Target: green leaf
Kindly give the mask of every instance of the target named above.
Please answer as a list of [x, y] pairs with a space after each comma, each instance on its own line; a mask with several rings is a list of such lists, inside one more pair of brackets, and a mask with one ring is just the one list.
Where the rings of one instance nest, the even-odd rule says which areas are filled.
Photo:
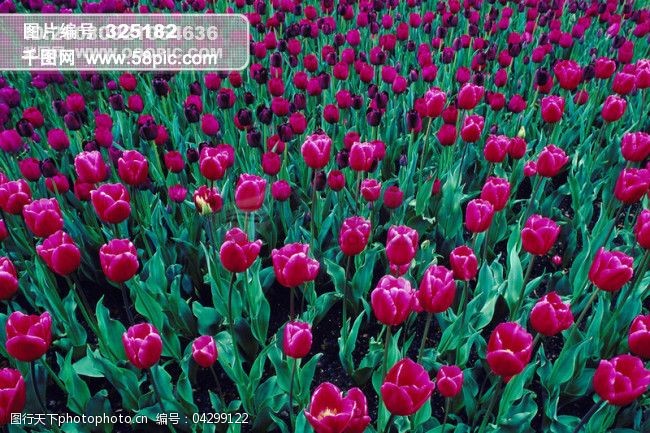
[[72, 365], [72, 352], [68, 352], [64, 359], [57, 353], [57, 359], [60, 369], [60, 378], [65, 385], [68, 397], [67, 402], [67, 406], [78, 414], [84, 414], [86, 405], [91, 397], [89, 389], [86, 383], [78, 375]]

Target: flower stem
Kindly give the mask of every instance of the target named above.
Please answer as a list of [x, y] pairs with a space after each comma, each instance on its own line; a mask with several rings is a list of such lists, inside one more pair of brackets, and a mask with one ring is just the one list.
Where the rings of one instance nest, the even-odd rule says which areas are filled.
[[58, 376], [53, 370], [50, 366], [45, 360], [46, 359], [42, 358], [40, 360], [41, 363], [47, 371], [49, 376], [61, 390], [63, 393], [67, 395], [68, 393], [64, 384]]
[[511, 320], [514, 320], [516, 315], [522, 307], [524, 301], [525, 293], [525, 289], [528, 281], [532, 273], [536, 256], [532, 255], [529, 261], [529, 263], [521, 286], [519, 298], [517, 302], [516, 306], [513, 310], [511, 316]]
[[599, 289], [595, 289], [581, 313], [576, 321], [575, 321], [572, 333], [572, 336], [579, 328], [579, 326], [594, 301], [598, 295], [599, 291]]
[[422, 358], [423, 352], [426, 344], [433, 314], [429, 311], [427, 314], [424, 331], [422, 336], [421, 343], [419, 348], [417, 362], [420, 363]]
[[235, 273], [232, 273], [229, 285], [228, 292], [228, 317], [229, 331], [230, 331], [233, 348], [234, 357], [236, 362], [239, 363], [239, 354], [237, 341], [234, 328], [233, 316], [232, 307], [232, 296], [234, 283], [236, 275]]
[[395, 415], [391, 413], [388, 419], [386, 424], [385, 424], [383, 432], [385, 433], [389, 433], [391, 426], [395, 417]]
[[445, 402], [444, 415], [442, 426], [441, 433], [445, 433], [448, 417], [449, 409], [450, 411], [451, 399], [449, 398], [445, 398]]
[[533, 188], [530, 199], [527, 206], [526, 211], [524, 214], [524, 221], [527, 220], [531, 213], [535, 211], [536, 205], [535, 200], [539, 189], [540, 189], [542, 182], [542, 176], [537, 175]]
[[342, 309], [342, 327], [346, 327], [347, 317], [347, 305], [349, 297], [349, 289], [348, 278], [349, 270], [351, 266], [352, 256], [348, 256], [346, 262], [345, 272], [344, 293]]
[[576, 427], [573, 431], [573, 433], [578, 433], [582, 428], [599, 409], [603, 407], [606, 402], [605, 400], [601, 400], [600, 402], [594, 403], [594, 404], [590, 409], [582, 418]]
[[226, 404], [223, 392], [218, 377], [214, 368], [214, 366], [210, 366], [210, 370], [212, 375], [215, 382], [215, 386], [217, 393], [219, 396], [225, 407]]
[[[153, 388], [156, 399], [158, 402], [162, 413], [166, 414], [166, 410], [163, 403], [162, 395], [154, 378], [154, 376], [151, 368], [146, 370], [146, 371]], [[167, 424], [169, 429], [173, 433], [177, 432], [176, 431], [172, 424]]]
[[293, 430], [295, 423], [295, 416], [293, 408], [293, 392], [297, 363], [298, 361], [292, 357], [292, 366], [290, 378], [289, 397], [289, 403], [290, 425]]
[[36, 378], [36, 373], [35, 364], [34, 362], [30, 362], [31, 375], [32, 383], [33, 390], [38, 400], [39, 404], [44, 411], [45, 412], [47, 412], [47, 408], [46, 404], [43, 400], [39, 390]]
[[386, 334], [385, 339], [384, 352], [382, 368], [382, 379], [386, 376], [388, 368], [387, 369], [388, 357], [389, 343], [390, 343], [392, 332], [392, 328], [390, 325], [386, 325]]
[[502, 383], [500, 380], [495, 388], [487, 409], [483, 416], [483, 420], [479, 428], [478, 433], [482, 433], [486, 427], [489, 417], [491, 414], [501, 392]]
[[129, 296], [127, 292], [127, 288], [125, 284], [121, 282], [120, 287], [122, 295], [123, 304], [126, 311], [128, 320], [130, 325], [131, 325], [135, 324], [133, 315], [131, 311], [131, 301]]
[[295, 299], [295, 288], [291, 286], [290, 291], [290, 321], [293, 321], [295, 317], [295, 302], [294, 297]]

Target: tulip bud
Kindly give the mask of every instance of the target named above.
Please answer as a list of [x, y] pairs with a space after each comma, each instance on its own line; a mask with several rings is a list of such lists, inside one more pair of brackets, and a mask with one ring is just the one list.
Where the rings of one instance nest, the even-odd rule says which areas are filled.
[[130, 240], [126, 239], [114, 239], [101, 246], [99, 252], [100, 262], [103, 272], [109, 280], [119, 283], [122, 283], [132, 278], [138, 270], [139, 264], [136, 248]]
[[409, 281], [401, 277], [395, 277], [391, 275], [386, 275], [380, 279], [376, 287], [371, 294], [371, 303], [373, 311], [378, 321], [386, 325], [394, 326], [401, 325], [411, 312], [412, 300], [414, 294]]
[[551, 219], [535, 214], [528, 218], [521, 233], [523, 249], [530, 254], [541, 256], [547, 254], [556, 241], [560, 231], [559, 226]]
[[417, 231], [407, 226], [391, 226], [388, 231], [386, 245], [386, 255], [391, 266], [391, 270], [401, 275], [407, 271], [417, 251], [419, 237]]
[[40, 315], [27, 315], [17, 310], [11, 314], [7, 320], [6, 325], [6, 349], [10, 356], [20, 361], [30, 362], [42, 357], [48, 350], [52, 341], [51, 328], [52, 319], [49, 313], [45, 312]]
[[409, 416], [417, 412], [428, 400], [436, 386], [429, 378], [427, 371], [419, 364], [406, 357], [400, 361], [389, 370], [380, 389], [383, 403], [391, 414], [401, 416]]
[[452, 398], [459, 394], [462, 388], [464, 377], [463, 372], [457, 365], [451, 365], [449, 366], [442, 366], [436, 376], [436, 384], [439, 391], [442, 396], [448, 398]]
[[120, 183], [114, 184], [104, 184], [91, 192], [91, 200], [96, 213], [100, 220], [107, 223], [116, 224], [121, 222], [130, 216], [131, 212], [130, 200], [130, 196], [127, 189]]
[[596, 393], [604, 400], [613, 405], [620, 406], [625, 406], [631, 403], [639, 397], [647, 390], [650, 383], [650, 370], [646, 369], [641, 359], [631, 355], [623, 354], [609, 360], [601, 360], [594, 374], [593, 381], [593, 386]]
[[12, 261], [7, 257], [0, 257], [0, 300], [9, 300], [15, 295], [18, 290], [18, 278], [16, 270]]
[[633, 276], [633, 258], [620, 251], [608, 251], [601, 247], [597, 252], [589, 271], [589, 280], [597, 287], [602, 290], [612, 292], [620, 290]]
[[369, 221], [361, 217], [355, 216], [345, 219], [339, 232], [339, 245], [343, 253], [348, 256], [353, 256], [362, 252], [365, 248], [368, 242], [371, 232], [371, 226]]
[[489, 202], [493, 205], [495, 211], [499, 211], [505, 208], [510, 194], [510, 184], [506, 179], [490, 176], [482, 188], [480, 198]]
[[454, 300], [456, 292], [456, 287], [452, 271], [443, 266], [431, 265], [425, 272], [416, 295], [423, 310], [432, 313], [441, 313], [445, 311], [450, 307]]
[[489, 202], [482, 199], [472, 199], [467, 206], [465, 216], [465, 224], [468, 230], [473, 233], [478, 233], [486, 231], [491, 224], [494, 213], [494, 206]]
[[309, 249], [309, 244], [293, 243], [286, 245], [279, 249], [274, 249], [271, 254], [275, 276], [279, 283], [285, 287], [289, 288], [296, 287], [309, 281], [314, 281], [319, 272], [320, 265], [318, 261], [308, 257]]
[[532, 352], [532, 336], [523, 328], [515, 322], [508, 322], [497, 325], [490, 337], [487, 348], [487, 361], [492, 371], [496, 374], [503, 377], [506, 382], [513, 376], [521, 372], [530, 361]]
[[80, 264], [81, 258], [80, 250], [71, 237], [66, 232], [59, 230], [45, 239], [42, 244], [35, 247], [38, 254], [52, 271], [59, 275], [65, 276], [77, 270]]
[[198, 365], [204, 368], [211, 368], [218, 358], [218, 352], [214, 338], [208, 335], [204, 335], [195, 339], [192, 344], [192, 357]]
[[284, 330], [283, 337], [283, 352], [289, 357], [297, 359], [305, 357], [310, 351], [312, 344], [312, 337], [311, 326], [307, 323], [296, 321], [286, 323]]
[[531, 325], [536, 332], [548, 336], [553, 336], [569, 328], [574, 323], [574, 319], [568, 304], [563, 302], [556, 292], [551, 292], [540, 298], [533, 308], [530, 314], [530, 319]]
[[24, 379], [19, 371], [11, 368], [4, 368], [0, 370], [0, 425], [5, 426], [12, 421], [12, 414], [17, 414], [23, 412], [26, 400], [26, 387]]
[[253, 242], [249, 242], [248, 237], [240, 228], [232, 228], [225, 234], [225, 240], [220, 249], [220, 259], [224, 267], [231, 273], [243, 272], [250, 267], [257, 258], [262, 244], [262, 240], [257, 240]]
[[152, 325], [148, 323], [142, 323], [131, 326], [122, 336], [122, 341], [125, 352], [129, 360], [136, 368], [143, 369], [148, 369], [157, 363], [161, 356], [163, 348], [162, 345], [162, 340], [156, 328]]

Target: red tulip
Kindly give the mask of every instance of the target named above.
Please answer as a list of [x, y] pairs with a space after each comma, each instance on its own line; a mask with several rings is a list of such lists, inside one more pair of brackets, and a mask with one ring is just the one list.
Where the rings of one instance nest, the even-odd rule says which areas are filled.
[[572, 60], [560, 60], [554, 66], [553, 70], [560, 85], [563, 89], [570, 90], [575, 90], [582, 80], [583, 74], [582, 69], [578, 63]]
[[15, 413], [21, 413], [25, 407], [26, 397], [26, 388], [24, 379], [19, 371], [11, 368], [4, 368], [0, 370], [0, 426], [5, 426], [11, 422], [11, 415]]
[[476, 107], [482, 98], [484, 94], [484, 90], [483, 86], [476, 85], [471, 83], [465, 83], [459, 91], [457, 99], [458, 101], [458, 109], [471, 110]]
[[594, 69], [596, 78], [603, 79], [607, 79], [611, 77], [615, 73], [616, 69], [616, 63], [611, 59], [604, 57], [600, 57], [594, 60]]
[[100, 220], [107, 223], [116, 224], [121, 222], [130, 216], [131, 210], [129, 193], [125, 186], [120, 183], [114, 184], [104, 184], [91, 192], [91, 200], [96, 213]]
[[308, 323], [297, 321], [287, 322], [284, 328], [283, 337], [283, 352], [289, 357], [297, 359], [305, 357], [311, 349], [312, 343], [312, 336], [311, 327]]
[[397, 186], [393, 185], [387, 188], [384, 192], [384, 204], [387, 208], [392, 209], [398, 208], [402, 204], [404, 195], [403, 191]]
[[329, 161], [332, 143], [331, 138], [324, 133], [314, 133], [306, 138], [301, 147], [301, 153], [308, 167], [315, 169], [321, 169], [326, 166]]
[[595, 286], [602, 290], [612, 292], [620, 290], [633, 276], [633, 258], [620, 251], [608, 251], [601, 247], [597, 252], [589, 271], [589, 279]]
[[35, 158], [32, 157], [23, 159], [18, 162], [19, 170], [21, 174], [26, 180], [31, 181], [38, 181], [41, 176], [40, 161]]
[[204, 335], [195, 339], [192, 344], [192, 357], [198, 365], [204, 368], [210, 368], [217, 360], [218, 356], [218, 352], [214, 338], [208, 335]]
[[59, 275], [65, 276], [77, 270], [80, 264], [81, 258], [79, 249], [72, 238], [66, 232], [59, 230], [45, 239], [41, 245], [36, 246], [36, 250], [38, 254], [52, 271]]
[[475, 142], [479, 140], [483, 130], [484, 126], [484, 118], [479, 115], [470, 115], [465, 118], [461, 130], [461, 137], [465, 142], [470, 143]]
[[505, 159], [509, 146], [511, 140], [509, 137], [501, 135], [490, 135], [487, 140], [483, 152], [484, 156], [487, 161], [493, 163], [501, 163]]
[[271, 186], [271, 194], [274, 199], [278, 201], [283, 201], [287, 200], [290, 196], [292, 191], [291, 187], [287, 181], [283, 180], [279, 180], [274, 182]]
[[60, 173], [58, 173], [53, 176], [45, 179], [45, 184], [47, 189], [51, 192], [55, 194], [64, 194], [68, 192], [70, 188], [69, 182], [66, 176]]
[[183, 157], [181, 153], [177, 151], [169, 151], [164, 154], [164, 163], [166, 168], [170, 171], [177, 173], [181, 172], [184, 168], [185, 163]]
[[126, 239], [114, 239], [101, 246], [99, 253], [100, 263], [103, 271], [107, 278], [113, 282], [122, 283], [133, 277], [138, 270], [139, 264], [136, 248], [130, 240]]
[[200, 187], [196, 189], [193, 195], [196, 210], [202, 215], [204, 215], [221, 211], [223, 204], [223, 200], [217, 189], [213, 187], [211, 188], [202, 184]]
[[650, 210], [644, 209], [639, 215], [637, 219], [636, 223], [634, 227], [634, 233], [637, 241], [642, 248], [646, 249], [650, 249]]
[[416, 413], [427, 401], [435, 388], [435, 384], [431, 381], [427, 372], [421, 365], [406, 357], [400, 361], [391, 368], [385, 378], [380, 390], [383, 402], [390, 413], [400, 416], [409, 416]]
[[353, 216], [344, 220], [339, 233], [339, 245], [343, 253], [348, 256], [353, 256], [358, 254], [364, 250], [368, 242], [371, 232], [371, 226], [370, 221], [358, 216]]
[[17, 273], [12, 261], [7, 257], [0, 256], [0, 300], [7, 300], [12, 298], [18, 290], [18, 278]]
[[455, 248], [450, 254], [450, 262], [453, 272], [455, 278], [461, 280], [468, 281], [472, 279], [476, 276], [478, 268], [478, 261], [472, 249], [467, 246], [463, 245]]
[[569, 304], [563, 302], [559, 295], [555, 292], [550, 292], [539, 299], [533, 308], [530, 314], [530, 319], [531, 325], [536, 332], [548, 336], [553, 336], [569, 328], [574, 322], [574, 318], [570, 308]]
[[345, 186], [346, 182], [345, 178], [343, 174], [340, 170], [331, 170], [328, 174], [327, 179], [327, 183], [330, 188], [334, 191], [338, 191], [342, 190]]
[[149, 166], [148, 162], [142, 154], [134, 150], [124, 151], [118, 160], [118, 173], [120, 178], [128, 185], [137, 186], [144, 184], [148, 180]]
[[282, 166], [282, 162], [281, 158], [277, 153], [273, 152], [265, 152], [262, 156], [262, 161], [261, 163], [264, 173], [270, 176], [274, 176], [278, 174]]
[[441, 145], [445, 146], [449, 146], [453, 145], [457, 137], [457, 133], [455, 125], [451, 124], [443, 124], [439, 130], [436, 135]]
[[443, 266], [432, 265], [425, 271], [418, 290], [416, 294], [420, 305], [424, 311], [432, 313], [441, 313], [448, 309], [454, 301], [456, 292], [456, 285], [453, 276], [453, 272]]
[[499, 323], [490, 336], [487, 348], [487, 361], [492, 371], [496, 374], [503, 377], [507, 381], [513, 376], [521, 372], [530, 361], [532, 352], [532, 336], [523, 328], [514, 322]]
[[52, 319], [49, 313], [45, 312], [40, 315], [27, 315], [17, 311], [11, 314], [7, 320], [6, 325], [6, 349], [10, 356], [20, 361], [30, 362], [42, 357], [48, 350], [52, 341], [51, 328]]
[[602, 109], [601, 114], [603, 118], [606, 122], [613, 122], [620, 119], [625, 112], [627, 104], [626, 100], [616, 95], [609, 95], [605, 100]]
[[407, 226], [391, 226], [388, 231], [386, 245], [386, 255], [391, 267], [391, 271], [401, 275], [407, 271], [417, 251], [419, 237], [417, 231]]
[[636, 162], [641, 162], [650, 156], [650, 134], [643, 132], [630, 132], [624, 134], [621, 141], [621, 152], [623, 156], [627, 161]]
[[423, 99], [424, 105], [424, 109], [420, 114], [427, 117], [434, 118], [440, 116], [443, 110], [446, 103], [446, 95], [444, 91], [437, 87], [433, 87], [425, 92]]
[[8, 236], [9, 238], [9, 233], [8, 231], [5, 223], [4, 220], [0, 219], [0, 242], [4, 241]]
[[545, 177], [553, 177], [557, 175], [568, 161], [569, 159], [564, 151], [560, 148], [552, 144], [547, 146], [540, 152], [536, 164], [536, 170], [539, 175]]
[[27, 182], [23, 178], [15, 181], [10, 181], [0, 184], [0, 209], [10, 214], [17, 215], [21, 213], [24, 206], [31, 201], [31, 190]]
[[541, 101], [541, 111], [543, 120], [548, 123], [555, 123], [561, 120], [563, 113], [564, 113], [565, 103], [564, 99], [560, 96], [553, 95], [544, 97]]
[[163, 349], [162, 344], [162, 340], [156, 328], [152, 325], [148, 323], [141, 323], [131, 326], [122, 336], [122, 341], [126, 355], [131, 363], [138, 369], [146, 369], [151, 367], [159, 361]]
[[220, 259], [224, 267], [230, 272], [236, 273], [246, 271], [258, 257], [262, 243], [261, 239], [253, 242], [249, 242], [248, 237], [245, 232], [238, 228], [232, 228], [225, 234], [225, 240], [220, 249]]
[[201, 120], [201, 129], [203, 133], [207, 135], [212, 136], [216, 135], [220, 131], [220, 126], [218, 121], [215, 116], [209, 113], [207, 113], [202, 115]]
[[495, 211], [499, 211], [505, 208], [510, 194], [511, 187], [507, 179], [489, 176], [482, 188], [480, 198], [489, 202], [493, 205]]
[[80, 152], [75, 158], [74, 162], [75, 170], [79, 179], [79, 181], [92, 184], [104, 181], [107, 176], [107, 167], [99, 151], [92, 151], [88, 152]]
[[650, 383], [650, 370], [646, 369], [641, 359], [631, 355], [623, 354], [608, 360], [601, 360], [594, 374], [593, 381], [593, 387], [597, 394], [604, 400], [613, 405], [620, 406], [625, 406], [631, 403], [643, 394], [647, 390]]
[[25, 224], [34, 235], [40, 237], [46, 237], [59, 230], [63, 227], [63, 221], [61, 211], [58, 203], [56, 199], [52, 198], [50, 199], [42, 199], [36, 200], [24, 206], [22, 210]]
[[289, 288], [296, 287], [309, 281], [313, 281], [318, 274], [320, 266], [318, 261], [308, 257], [309, 249], [309, 244], [293, 243], [286, 245], [279, 249], [274, 249], [271, 254], [275, 276], [279, 283], [284, 286]]
[[360, 189], [361, 194], [366, 201], [370, 202], [374, 202], [379, 198], [381, 191], [381, 183], [374, 179], [365, 179], [361, 182]]
[[375, 160], [375, 146], [369, 142], [354, 142], [349, 151], [349, 157], [348, 159], [350, 168], [355, 171], [364, 172], [368, 172], [372, 167]]
[[463, 371], [457, 365], [451, 365], [447, 366], [442, 366], [437, 373], [436, 378], [436, 384], [439, 391], [442, 396], [448, 398], [452, 398], [459, 394], [461, 391], [464, 379]]
[[187, 189], [180, 184], [176, 184], [168, 187], [168, 195], [171, 200], [177, 203], [183, 203], [187, 195]]
[[367, 414], [367, 405], [365, 396], [359, 388], [351, 388], [345, 397], [339, 388], [329, 382], [325, 382], [318, 386], [313, 392], [308, 409], [304, 411], [305, 417], [316, 433], [362, 433], [370, 422], [370, 418]]
[[650, 186], [650, 170], [646, 169], [628, 168], [624, 168], [620, 173], [614, 188], [614, 196], [620, 201], [625, 204], [632, 204], [638, 202], [647, 193]]
[[560, 231], [559, 226], [553, 220], [534, 214], [528, 218], [521, 232], [522, 244], [524, 250], [530, 254], [541, 256], [547, 254], [556, 241]]
[[199, 161], [199, 168], [202, 175], [209, 180], [219, 180], [223, 178], [227, 169], [231, 166], [234, 161], [234, 151], [231, 147], [226, 145], [225, 147], [203, 147], [200, 152]]
[[412, 301], [414, 294], [409, 281], [401, 277], [395, 277], [391, 275], [386, 275], [380, 279], [376, 287], [371, 294], [371, 303], [373, 311], [378, 321], [386, 325], [393, 326], [401, 325], [411, 312]]
[[629, 330], [628, 339], [628, 345], [631, 352], [645, 359], [650, 359], [650, 314], [648, 315], [639, 315], [633, 320]]
[[486, 200], [480, 199], [472, 199], [467, 206], [465, 216], [465, 224], [468, 230], [473, 233], [478, 233], [486, 231], [491, 224], [494, 213], [494, 208], [492, 204]]
[[266, 180], [258, 176], [244, 173], [240, 176], [235, 189], [235, 201], [238, 208], [245, 212], [253, 212], [261, 208], [263, 203], [266, 191]]

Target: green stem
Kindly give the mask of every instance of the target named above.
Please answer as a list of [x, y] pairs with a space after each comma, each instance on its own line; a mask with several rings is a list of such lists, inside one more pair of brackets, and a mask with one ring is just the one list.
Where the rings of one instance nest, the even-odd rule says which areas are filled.
[[130, 325], [131, 325], [135, 324], [133, 315], [131, 311], [131, 303], [130, 298], [127, 292], [127, 288], [125, 284], [121, 282], [120, 287], [122, 295], [123, 304], [126, 311], [128, 320]]
[[218, 377], [214, 368], [214, 366], [210, 366], [210, 370], [212, 375], [215, 382], [215, 387], [217, 392], [225, 408], [226, 404], [223, 392]]
[[295, 317], [295, 302], [294, 297], [295, 299], [295, 288], [291, 286], [290, 291], [290, 321], [293, 321]]
[[229, 330], [231, 337], [233, 348], [234, 357], [236, 362], [239, 363], [239, 353], [237, 341], [235, 333], [234, 326], [232, 307], [232, 297], [234, 282], [236, 277], [236, 273], [232, 273], [229, 285], [228, 292], [228, 316]]
[[482, 433], [484, 430], [488, 422], [488, 420], [493, 410], [497, 400], [500, 394], [502, 383], [500, 380], [494, 390], [487, 409], [483, 417], [483, 420], [479, 428], [478, 433]]
[[350, 267], [351, 267], [352, 256], [348, 256], [346, 261], [345, 274], [344, 293], [342, 309], [342, 326], [345, 327], [347, 320], [347, 305], [349, 297], [349, 278], [348, 276]]
[[449, 412], [451, 403], [451, 399], [449, 398], [445, 398], [444, 418], [443, 419], [442, 428], [441, 433], [445, 433], [448, 417]]
[[600, 290], [596, 288], [590, 297], [587, 303], [576, 321], [575, 321], [571, 335], [573, 335], [579, 328], [579, 326], [586, 315], [592, 304], [598, 295]]
[[421, 361], [424, 350], [428, 336], [429, 330], [430, 327], [433, 314], [429, 311], [427, 314], [424, 331], [422, 337], [421, 342], [418, 353], [417, 362], [420, 363]]
[[528, 281], [531, 275], [534, 264], [536, 257], [534, 254], [530, 258], [528, 266], [521, 286], [519, 298], [517, 302], [516, 306], [513, 310], [511, 316], [511, 320], [514, 320], [517, 314], [521, 308], [523, 304], [525, 295], [525, 289]]
[[387, 369], [388, 357], [389, 345], [392, 333], [392, 328], [390, 325], [386, 325], [386, 334], [385, 339], [384, 352], [382, 368], [382, 379], [386, 376], [388, 368]]
[[576, 427], [573, 431], [573, 433], [578, 433], [582, 428], [599, 409], [603, 407], [606, 402], [605, 400], [601, 400], [600, 402], [594, 403], [594, 404], [590, 409], [582, 418]]
[[537, 176], [531, 195], [531, 197], [528, 203], [524, 217], [524, 221], [528, 219], [529, 215], [535, 210], [535, 202], [538, 191], [540, 189], [542, 182], [542, 176], [538, 175]]
[[41, 358], [40, 361], [41, 363], [47, 371], [49, 376], [61, 390], [65, 394], [67, 395], [68, 393], [63, 382], [59, 378], [57, 374], [53, 370], [50, 365], [46, 362], [44, 358]]
[[47, 413], [47, 407], [45, 402], [44, 402], [39, 390], [36, 377], [36, 373], [35, 364], [34, 362], [30, 362], [30, 366], [32, 383], [33, 390], [38, 400], [39, 404], [45, 413], [46, 411]]
[[[163, 403], [162, 395], [154, 378], [153, 372], [150, 368], [146, 370], [152, 385], [153, 390], [160, 407], [162, 413], [167, 413]], [[169, 429], [173, 433], [177, 432], [176, 431], [172, 424], [167, 424]]]
[[391, 426], [395, 417], [395, 415], [391, 413], [388, 419], [386, 424], [385, 424], [383, 432], [385, 433], [389, 433]]
[[292, 366], [290, 379], [289, 396], [289, 404], [290, 424], [292, 430], [295, 424], [295, 416], [293, 408], [293, 393], [297, 361], [296, 359], [292, 358]]

